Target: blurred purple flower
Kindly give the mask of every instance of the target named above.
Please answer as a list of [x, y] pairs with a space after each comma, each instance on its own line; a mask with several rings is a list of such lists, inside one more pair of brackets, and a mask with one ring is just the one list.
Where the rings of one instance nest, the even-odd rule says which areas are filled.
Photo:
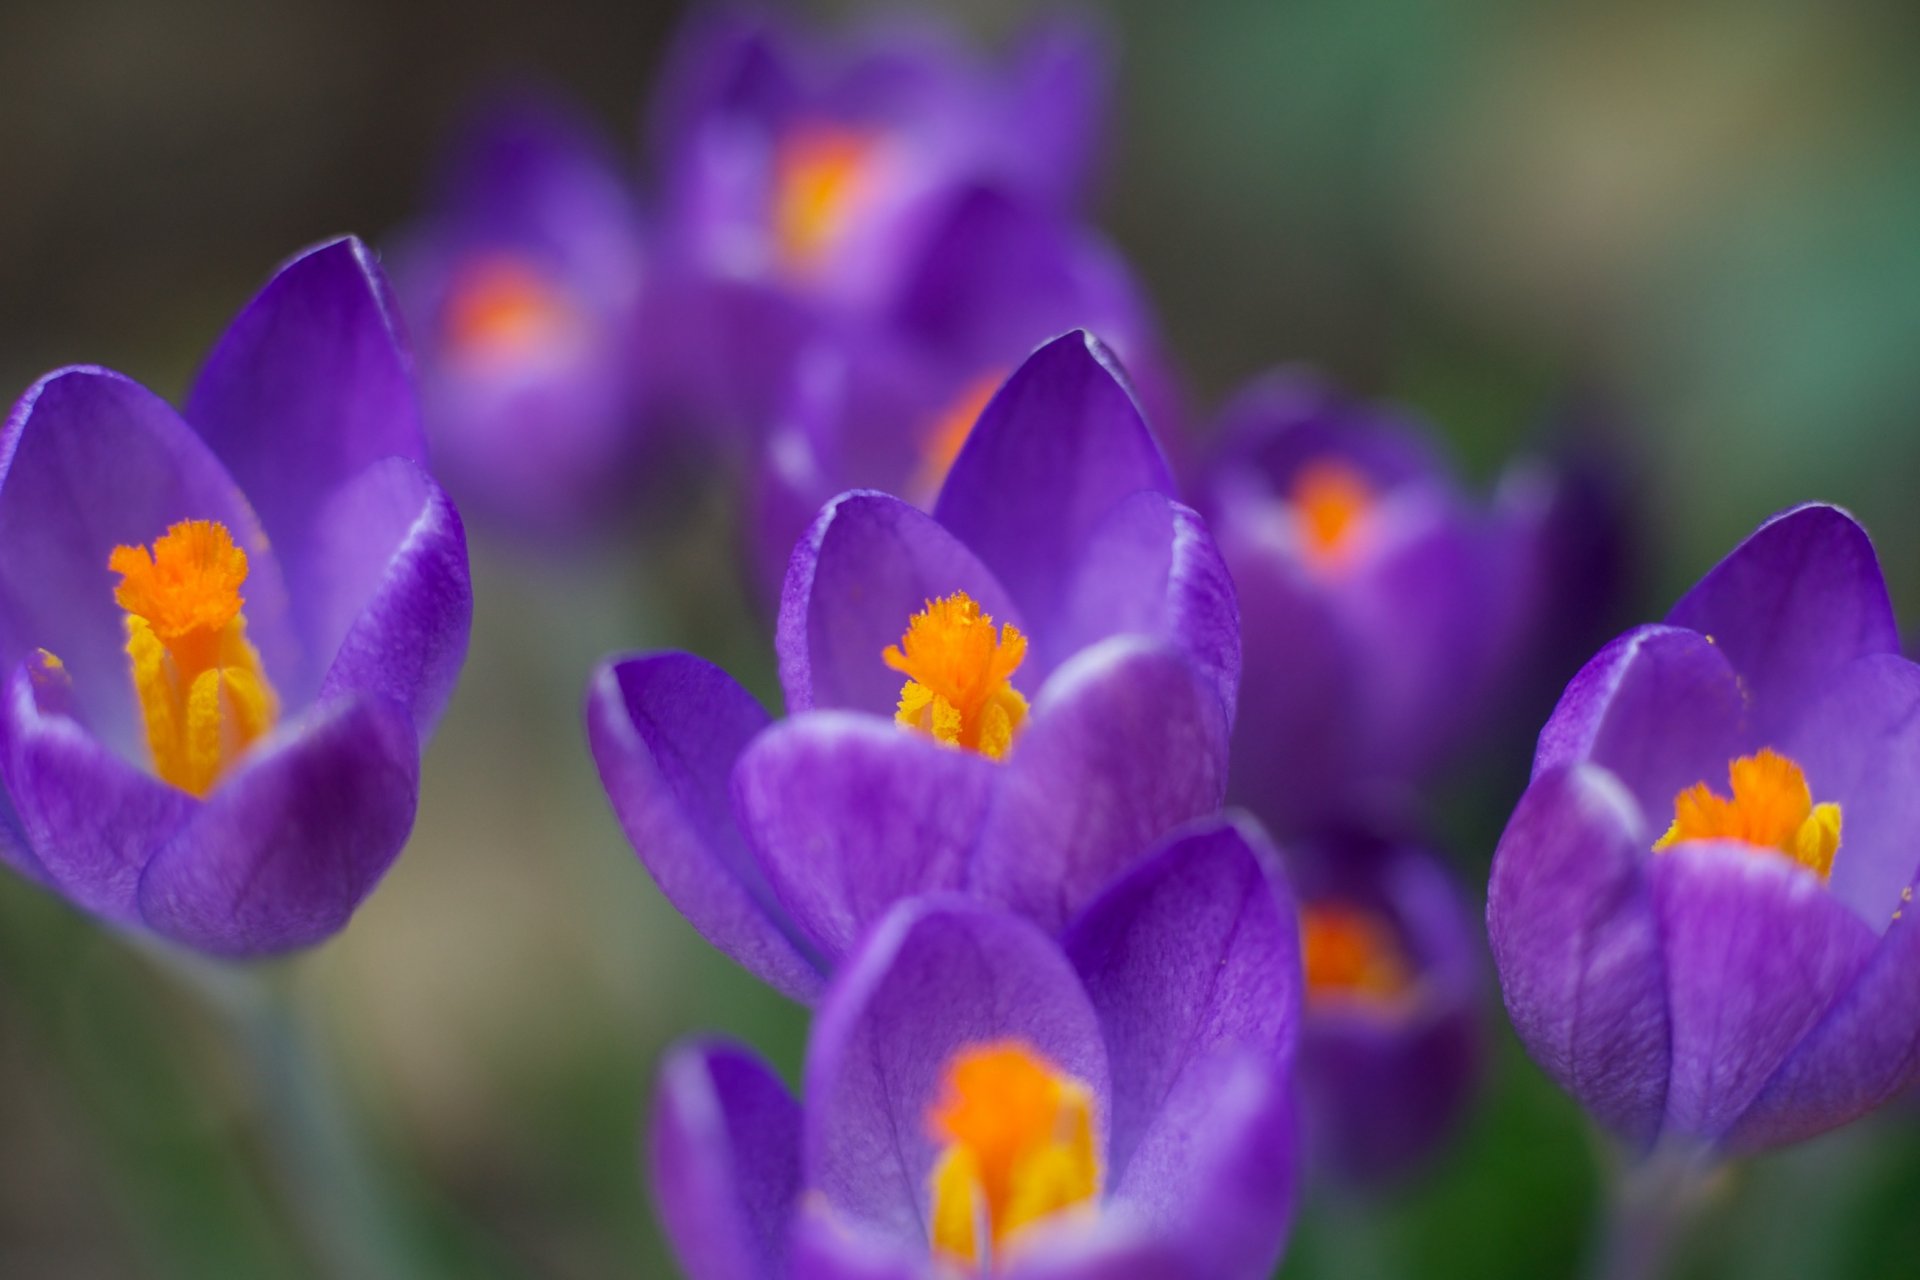
[[645, 268], [640, 215], [614, 157], [589, 128], [558, 103], [520, 99], [495, 103], [468, 122], [443, 162], [428, 212], [398, 243], [393, 274], [420, 347], [421, 391], [427, 427], [450, 485], [466, 509], [543, 537], [577, 535], [609, 517], [629, 495], [642, 434], [648, 360], [639, 326]]
[[1290, 861], [1300, 902], [1304, 989], [1300, 1069], [1305, 1129], [1313, 1168], [1351, 1184], [1376, 1184], [1406, 1174], [1421, 1164], [1456, 1130], [1477, 1084], [1481, 1063], [1482, 944], [1478, 921], [1438, 860], [1419, 847], [1350, 831], [1301, 844]]
[[133, 381], [96, 367], [59, 370], [29, 388], [6, 423], [0, 493], [0, 662], [10, 674], [0, 713], [0, 859], [107, 921], [218, 955], [256, 955], [312, 944], [341, 929], [402, 847], [413, 822], [421, 744], [449, 697], [464, 656], [471, 608], [465, 540], [458, 514], [426, 469], [413, 384], [384, 279], [364, 245], [347, 238], [293, 258], [233, 323], [205, 363], [181, 414]]
[[698, 1280], [986, 1275], [1024, 1278], [1238, 1278], [1270, 1275], [1288, 1234], [1296, 1175], [1291, 1068], [1299, 1009], [1299, 957], [1292, 898], [1258, 834], [1216, 820], [1173, 841], [1084, 907], [1058, 944], [1024, 920], [948, 896], [896, 904], [860, 943], [821, 1002], [808, 1051], [802, 1104], [749, 1052], [724, 1045], [689, 1043], [670, 1053], [661, 1068], [649, 1151], [654, 1198], [687, 1275]]
[[1056, 931], [1102, 886], [1172, 828], [1219, 807], [1241, 650], [1232, 585], [1202, 521], [1174, 499], [1166, 465], [1110, 355], [1083, 333], [1072, 333], [1035, 352], [995, 395], [955, 462], [930, 516], [893, 496], [859, 490], [829, 502], [793, 555], [776, 638], [789, 717], [777, 725], [726, 673], [687, 653], [639, 655], [608, 661], [595, 676], [587, 701], [588, 732], [606, 789], [633, 845], [670, 900], [717, 946], [780, 989], [807, 998], [870, 922], [903, 896], [957, 889], [990, 896]]
[[1810, 504], [1766, 522], [1676, 604], [1664, 624], [1634, 629], [1605, 647], [1573, 680], [1540, 737], [1532, 779], [1495, 854], [1487, 921], [1508, 1008], [1522, 1041], [1550, 1074], [1629, 1144], [1739, 1153], [1802, 1139], [1847, 1122], [1900, 1091], [1920, 1066], [1920, 942], [1906, 912], [1920, 860], [1920, 670], [1903, 658], [1879, 564], [1865, 532], [1842, 510]]

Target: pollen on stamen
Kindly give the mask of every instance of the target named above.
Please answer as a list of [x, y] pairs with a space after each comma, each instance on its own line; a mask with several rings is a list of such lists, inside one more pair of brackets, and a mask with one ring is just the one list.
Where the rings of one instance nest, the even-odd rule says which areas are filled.
[[1715, 793], [1704, 781], [1676, 795], [1674, 822], [1652, 848], [1661, 852], [1681, 842], [1708, 840], [1729, 841], [1783, 854], [1814, 872], [1823, 881], [1828, 880], [1841, 840], [1842, 815], [1838, 803], [1815, 804], [1805, 774], [1796, 762], [1767, 748], [1752, 755], [1735, 758], [1729, 765], [1730, 798]]
[[151, 552], [145, 546], [117, 546], [109, 556], [108, 569], [122, 577], [114, 592], [115, 602], [127, 613], [141, 617], [162, 640], [178, 640], [196, 632], [216, 632], [240, 614], [245, 601], [239, 592], [249, 573], [245, 550], [236, 545], [225, 526], [215, 521], [196, 520], [174, 523], [154, 542]]
[[1027, 700], [1009, 681], [1026, 657], [1027, 638], [1011, 623], [996, 629], [993, 621], [964, 590], [927, 603], [924, 609], [911, 617], [900, 645], [888, 647], [881, 656], [888, 667], [907, 676], [899, 697], [895, 720], [946, 744], [971, 749], [996, 760], [1005, 758], [1029, 711]]

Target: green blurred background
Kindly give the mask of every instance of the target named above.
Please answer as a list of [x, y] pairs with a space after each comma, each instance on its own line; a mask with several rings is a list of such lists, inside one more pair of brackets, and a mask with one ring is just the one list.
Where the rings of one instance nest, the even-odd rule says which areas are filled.
[[[1874, 530], [1904, 617], [1920, 605], [1920, 38], [1920, 8], [1897, 0], [1524, 4], [1503, 0], [1246, 0], [1205, 5], [1125, 0], [1108, 9], [1123, 55], [1101, 220], [1139, 265], [1202, 407], [1269, 362], [1303, 358], [1428, 410], [1480, 478], [1534, 434], [1541, 405], [1570, 386], [1604, 399], [1643, 554], [1628, 617], [1650, 616], [1766, 513], [1808, 497], [1846, 503]], [[578, 700], [591, 663], [613, 649], [677, 645], [715, 657], [772, 700], [769, 639], [733, 583], [728, 502], [718, 487], [677, 498], [634, 539], [568, 565], [526, 559], [474, 530], [477, 614], [465, 680], [428, 757], [412, 846], [341, 939], [257, 977], [289, 993], [359, 1130], [371, 1169], [339, 1198], [421, 1276], [671, 1276], [640, 1182], [637, 1148], [651, 1063], [663, 1043], [698, 1027], [749, 1037], [793, 1073], [804, 1020], [702, 944], [658, 897], [612, 822], [581, 739]], [[0, 7], [0, 382], [9, 398], [46, 367], [98, 361], [175, 394], [230, 313], [293, 248], [347, 229], [378, 239], [407, 217], [441, 132], [468, 93], [528, 73], [572, 88], [637, 155], [637, 115], [680, 5], [72, 0]], [[0, 880], [0, 1277], [290, 1277], [322, 1274], [312, 1223], [325, 1207], [269, 1156], [273, 1091], [251, 1075], [241, 1035], [171, 972], [10, 877]], [[1492, 1079], [1460, 1142], [1423, 1178], [1373, 1203], [1314, 1196], [1285, 1275], [1537, 1277], [1570, 1273], [1584, 1255], [1605, 1159], [1575, 1109], [1524, 1059], [1496, 1011]], [[1868, 1123], [1725, 1177], [1687, 1255], [1697, 1276], [1912, 1276], [1911, 1232], [1920, 1195], [1920, 1108], [1896, 1107]], [[1475, 890], [1525, 765], [1515, 750], [1437, 807], [1463, 879]], [[988, 40], [1018, 24], [1026, 5], [954, 4]]]

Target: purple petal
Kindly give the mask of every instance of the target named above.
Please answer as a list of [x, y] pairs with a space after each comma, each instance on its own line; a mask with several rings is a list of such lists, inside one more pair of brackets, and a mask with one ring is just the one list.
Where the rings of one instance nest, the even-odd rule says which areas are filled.
[[448, 497], [416, 463], [395, 457], [372, 465], [329, 498], [315, 536], [312, 587], [322, 627], [320, 651], [334, 655], [321, 688], [322, 699], [361, 694], [380, 696], [408, 707], [423, 741], [447, 703], [465, 656], [473, 607], [464, 526]]
[[790, 37], [770, 15], [717, 8], [694, 11], [670, 47], [648, 116], [654, 141], [669, 170], [688, 160], [687, 153], [708, 128], [747, 121], [769, 128], [797, 106], [800, 90]]
[[769, 718], [752, 696], [718, 668], [689, 654], [666, 653], [617, 659], [601, 665], [589, 686], [586, 709], [588, 736], [602, 782], [627, 837], [666, 897], [714, 945], [783, 993], [809, 1001], [822, 985], [819, 971], [789, 937], [784, 917], [734, 823], [730, 785], [733, 768], [749, 741], [766, 727]]
[[955, 461], [935, 506], [935, 516], [995, 573], [1041, 635], [1054, 614], [1093, 532], [1121, 500], [1142, 489], [1175, 494], [1165, 460], [1110, 353], [1085, 332], [1071, 332], [1038, 349], [1007, 381], [986, 408]]
[[1194, 1250], [1182, 1248], [1181, 1243], [1156, 1236], [1148, 1226], [1110, 1211], [1091, 1221], [1066, 1220], [1055, 1224], [1039, 1223], [1020, 1237], [1017, 1250], [995, 1275], [1008, 1280], [1187, 1280], [1194, 1276], [1217, 1274], [1205, 1269]]
[[661, 1061], [655, 1095], [649, 1161], [653, 1200], [684, 1273], [692, 1280], [782, 1280], [786, 1275], [787, 1231], [800, 1194], [800, 1109], [775, 1074], [749, 1050], [727, 1044], [694, 1042], [674, 1047]]
[[1647, 828], [1658, 834], [1672, 819], [1676, 795], [1704, 780], [1723, 793], [1729, 762], [1749, 749], [1742, 685], [1720, 646], [1691, 631], [1659, 625], [1636, 628], [1607, 645], [1572, 679], [1540, 736], [1533, 766], [1533, 778], [1589, 761], [1604, 767], [1634, 796]]
[[825, 507], [794, 554], [784, 588], [777, 634], [781, 679], [790, 713], [816, 708], [847, 708], [892, 716], [905, 678], [883, 662], [883, 651], [900, 643], [911, 618], [931, 600], [965, 590], [998, 625], [1024, 626], [999, 582], [962, 543], [918, 509], [886, 494], [858, 491], [841, 495]]
[[1004, 767], [999, 799], [981, 836], [975, 887], [1052, 930], [1062, 929], [1082, 905], [1175, 828], [1218, 809], [1226, 782], [1228, 729], [1215, 689], [1184, 656], [1156, 642], [1123, 635], [1089, 648], [1054, 674], [1043, 690]]
[[1217, 692], [1230, 722], [1237, 703], [1242, 654], [1240, 616], [1233, 581], [1206, 525], [1195, 512], [1156, 493], [1142, 491], [1122, 501], [1096, 529], [1069, 590], [1059, 626], [1044, 638], [1043, 671], [1106, 637], [1129, 632], [1164, 639], [1191, 656]]
[[152, 857], [139, 881], [139, 911], [149, 927], [179, 943], [221, 956], [258, 956], [311, 945], [338, 933], [397, 856], [411, 831], [417, 798], [419, 744], [405, 707], [378, 699], [360, 699], [317, 709], [283, 726], [249, 753]]
[[1650, 1143], [1661, 1129], [1671, 1057], [1662, 940], [1651, 895], [1641, 875], [1641, 821], [1632, 800], [1609, 773], [1593, 765], [1577, 765], [1539, 775], [1522, 798], [1496, 850], [1488, 892], [1487, 927], [1507, 1009], [1519, 1038], [1542, 1068], [1606, 1125], [1635, 1143]]
[[1108, 1073], [1099, 1024], [1069, 963], [1052, 941], [1025, 921], [965, 900], [932, 898], [902, 903], [885, 917], [842, 967], [818, 1010], [806, 1066], [806, 1185], [822, 1194], [831, 1212], [862, 1230], [878, 1232], [903, 1245], [926, 1243], [927, 1180], [938, 1152], [926, 1121], [952, 1057], [967, 1048], [1009, 1039], [1021, 1041], [1092, 1090], [1102, 1141], [1108, 1112]]
[[1683, 844], [1653, 858], [1648, 877], [1666, 961], [1672, 1064], [1666, 1104], [1666, 1127], [1683, 1134], [1716, 1139], [1745, 1111], [1790, 1052], [1859, 972], [1875, 944], [1875, 933], [1814, 876], [1784, 856], [1736, 844]]
[[1900, 652], [1899, 637], [1878, 561], [1866, 532], [1846, 513], [1834, 507], [1810, 504], [1776, 515], [1742, 542], [1673, 607], [1666, 621], [1713, 637], [1742, 679], [1752, 699], [1758, 732], [1771, 737], [1840, 666], [1867, 654]]
[[775, 725], [749, 743], [734, 772], [735, 806], [743, 829], [782, 905], [820, 955], [832, 961], [850, 950], [869, 924], [900, 899], [922, 893], [965, 888], [971, 855], [1002, 766], [974, 752], [943, 745], [893, 723], [858, 713], [808, 712]]
[[1220, 489], [1284, 496], [1299, 468], [1324, 459], [1344, 459], [1385, 488], [1446, 477], [1446, 467], [1430, 442], [1431, 431], [1423, 422], [1395, 407], [1372, 404], [1350, 396], [1316, 372], [1303, 366], [1284, 366], [1259, 376], [1242, 389], [1222, 412], [1219, 431], [1221, 460], [1214, 467]]
[[1022, 148], [1035, 157], [1036, 178], [1050, 178], [1061, 196], [1070, 202], [1085, 191], [1101, 158], [1104, 130], [1109, 111], [1115, 55], [1111, 33], [1082, 13], [1044, 18], [1025, 33], [1016, 52], [1013, 119], [1020, 123]]
[[792, 1262], [786, 1280], [945, 1280], [934, 1270], [927, 1245], [922, 1241], [910, 1244], [876, 1235], [838, 1217], [828, 1205], [812, 1198], [804, 1200], [795, 1222], [791, 1248]]
[[302, 682], [303, 658], [292, 637], [278, 561], [243, 495], [213, 455], [166, 403], [128, 378], [97, 368], [74, 368], [51, 374], [27, 390], [8, 421], [0, 451], [5, 466], [0, 492], [0, 663], [8, 671], [39, 648], [56, 654], [72, 677], [75, 715], [103, 741], [130, 755], [145, 751], [125, 649], [124, 614], [114, 600], [115, 577], [106, 566], [115, 546], [149, 545], [175, 522], [198, 518], [221, 522], [249, 556], [249, 576], [244, 590], [249, 633], [284, 701], [297, 706], [313, 686]]
[[141, 875], [153, 853], [189, 822], [198, 806], [194, 798], [124, 759], [94, 738], [66, 710], [72, 687], [65, 672], [37, 654], [17, 665], [8, 682], [3, 714], [5, 756], [0, 756], [0, 772], [32, 861], [22, 869], [85, 909], [120, 924], [138, 924], [137, 894]]

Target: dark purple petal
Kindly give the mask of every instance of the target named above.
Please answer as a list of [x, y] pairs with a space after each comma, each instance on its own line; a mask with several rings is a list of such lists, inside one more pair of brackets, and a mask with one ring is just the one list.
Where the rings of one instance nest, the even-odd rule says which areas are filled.
[[1647, 876], [1665, 953], [1672, 1062], [1666, 1102], [1666, 1128], [1686, 1135], [1716, 1139], [1749, 1107], [1767, 1081], [1861, 969], [1875, 945], [1875, 933], [1815, 877], [1785, 856], [1739, 844], [1689, 843], [1653, 857]]
[[[858, 491], [841, 495], [826, 506], [795, 551], [784, 588], [777, 634], [781, 678], [790, 714], [814, 708], [847, 708], [892, 716], [905, 678], [882, 661], [886, 648], [900, 644], [911, 618], [931, 600], [964, 590], [999, 625], [1025, 626], [999, 583], [966, 546], [921, 511], [889, 495]], [[1017, 675], [1015, 687], [1032, 687]]]
[[935, 506], [935, 516], [996, 574], [1040, 634], [1055, 613], [1093, 531], [1121, 500], [1143, 489], [1173, 496], [1174, 487], [1162, 454], [1111, 354], [1087, 333], [1076, 331], [1056, 339], [1034, 352], [991, 400], [955, 461]]
[[32, 861], [22, 869], [85, 909], [121, 924], [139, 923], [137, 896], [141, 874], [155, 851], [186, 826], [199, 806], [195, 799], [120, 756], [93, 737], [66, 711], [71, 689], [66, 673], [38, 654], [18, 664], [7, 683], [3, 716], [4, 746], [0, 772]]
[[957, 899], [928, 898], [903, 903], [881, 920], [842, 967], [818, 1009], [806, 1067], [804, 1164], [808, 1188], [821, 1192], [831, 1214], [905, 1245], [926, 1242], [927, 1183], [937, 1152], [926, 1120], [952, 1058], [967, 1048], [1012, 1039], [1025, 1044], [1091, 1089], [1103, 1148], [1109, 1107], [1108, 1072], [1099, 1025], [1074, 972], [1057, 946], [1031, 924], [990, 908]]
[[1233, 580], [1207, 527], [1196, 512], [1155, 492], [1140, 492], [1122, 501], [1095, 530], [1069, 590], [1057, 627], [1043, 637], [1042, 672], [1106, 637], [1130, 632], [1166, 640], [1189, 655], [1216, 690], [1230, 723], [1237, 703], [1242, 654], [1240, 616]]
[[1215, 466], [1216, 486], [1225, 491], [1285, 496], [1301, 467], [1326, 459], [1341, 460], [1357, 468], [1381, 488], [1443, 478], [1448, 472], [1430, 442], [1431, 430], [1413, 416], [1393, 406], [1375, 405], [1350, 396], [1318, 373], [1303, 366], [1285, 366], [1259, 376], [1239, 392], [1220, 415], [1220, 457]]
[[220, 463], [166, 403], [133, 381], [99, 368], [74, 368], [51, 374], [27, 390], [8, 421], [0, 448], [5, 468], [0, 489], [0, 668], [9, 671], [39, 648], [57, 655], [72, 678], [75, 715], [103, 741], [128, 754], [145, 751], [125, 649], [124, 613], [113, 600], [117, 578], [106, 567], [115, 546], [149, 545], [177, 521], [218, 520], [248, 554], [249, 574], [244, 589], [249, 634], [284, 702], [297, 706], [313, 688], [303, 680], [304, 660], [288, 626], [286, 596], [277, 559], [250, 507]]
[[1834, 507], [1810, 503], [1771, 518], [1730, 553], [1672, 608], [1666, 622], [1710, 636], [1723, 650], [1751, 696], [1758, 732], [1770, 737], [1812, 697], [1831, 674], [1860, 655], [1900, 652], [1898, 633], [1877, 558], [1867, 534], [1850, 515]]
[[788, 1226], [800, 1199], [800, 1107], [774, 1073], [749, 1050], [728, 1044], [693, 1042], [672, 1048], [661, 1061], [654, 1100], [649, 1165], [653, 1201], [685, 1275], [692, 1280], [786, 1280]]
[[598, 668], [587, 693], [586, 717], [588, 737], [603, 784], [627, 837], [666, 897], [714, 945], [773, 986], [796, 999], [810, 1000], [822, 984], [819, 971], [791, 940], [784, 916], [735, 825], [731, 799], [731, 772], [748, 742], [768, 724], [768, 717], [753, 697], [716, 666], [687, 654], [663, 653], [612, 660]]
[[330, 497], [314, 542], [315, 600], [324, 628], [321, 652], [334, 654], [321, 688], [321, 699], [364, 694], [384, 697], [409, 708], [422, 739], [428, 735], [451, 694], [465, 656], [473, 607], [463, 523], [446, 495], [416, 463], [396, 458], [376, 463]]
[[733, 773], [738, 819], [779, 900], [811, 944], [829, 961], [848, 952], [870, 924], [903, 897], [966, 886], [971, 854], [1002, 766], [975, 752], [945, 745], [891, 722], [854, 712], [807, 712], [773, 726], [750, 742]]
[[1186, 1194], [1184, 1175], [1209, 1133], [1173, 1131], [1161, 1123], [1160, 1109], [1185, 1076], [1222, 1049], [1245, 1049], [1269, 1061], [1277, 1072], [1290, 1067], [1299, 1025], [1301, 985], [1297, 910], [1275, 854], [1258, 828], [1216, 818], [1176, 838], [1092, 902], [1062, 941], [1101, 1019], [1114, 1084], [1110, 1169], [1136, 1196], [1173, 1202]]
[[1533, 766], [1533, 778], [1589, 761], [1607, 769], [1634, 797], [1647, 829], [1658, 835], [1673, 819], [1675, 796], [1703, 780], [1724, 795], [1729, 762], [1750, 749], [1741, 685], [1722, 648], [1692, 631], [1655, 624], [1634, 629], [1607, 645], [1573, 678], [1540, 736]]
[[1592, 765], [1577, 765], [1539, 775], [1523, 796], [1496, 850], [1488, 892], [1487, 927], [1507, 1009], [1519, 1038], [1542, 1068], [1605, 1124], [1634, 1143], [1650, 1144], [1659, 1133], [1665, 1108], [1670, 1059], [1666, 979], [1661, 930], [1640, 866], [1647, 853], [1637, 806], [1611, 775]]
[[315, 944], [340, 931], [398, 854], [411, 831], [417, 798], [419, 743], [405, 707], [369, 697], [320, 707], [283, 725], [251, 750], [154, 854], [139, 882], [139, 913], [154, 931], [195, 949], [228, 956], [258, 956]]
[[1163, 644], [1122, 635], [1083, 652], [1050, 678], [1005, 763], [999, 798], [981, 838], [975, 887], [1055, 931], [1062, 929], [1083, 904], [1175, 828], [1218, 809], [1226, 782], [1228, 729], [1215, 689], [1186, 657]]

